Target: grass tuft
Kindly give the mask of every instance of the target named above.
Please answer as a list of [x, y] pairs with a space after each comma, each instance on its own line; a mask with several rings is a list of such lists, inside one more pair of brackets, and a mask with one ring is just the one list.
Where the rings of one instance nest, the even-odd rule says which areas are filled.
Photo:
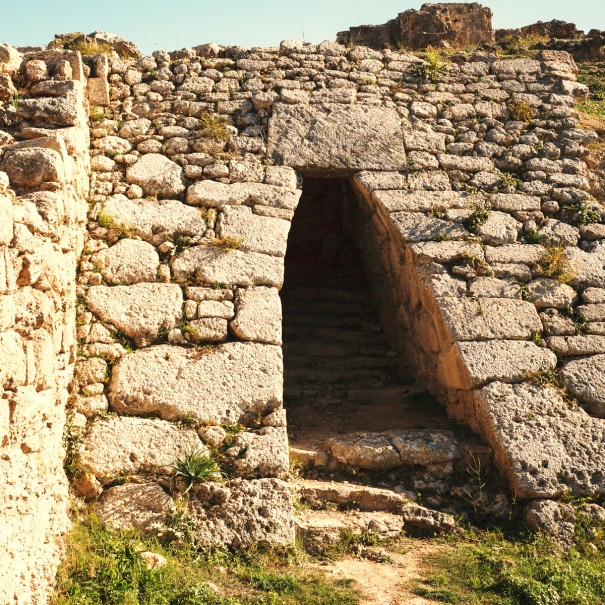
[[562, 283], [567, 283], [575, 278], [576, 274], [567, 257], [566, 252], [566, 248], [562, 244], [545, 246], [545, 251], [540, 259], [536, 264], [536, 268], [539, 274], [544, 277], [552, 278]]

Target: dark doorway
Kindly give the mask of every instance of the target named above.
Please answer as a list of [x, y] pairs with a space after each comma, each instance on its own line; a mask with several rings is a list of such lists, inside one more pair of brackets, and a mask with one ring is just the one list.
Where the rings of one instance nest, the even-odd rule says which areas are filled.
[[364, 259], [355, 241], [354, 220], [360, 220], [359, 202], [347, 180], [305, 178], [302, 196], [292, 224], [285, 262], [285, 282], [281, 294], [283, 307], [284, 395], [293, 445], [297, 447], [315, 447], [334, 434], [358, 431], [381, 431], [397, 428], [422, 428], [438, 426], [437, 416], [447, 420], [442, 409], [414, 380], [398, 352], [389, 346], [385, 328], [394, 324], [384, 317], [380, 319], [372, 304], [372, 297], [363, 267], [378, 259]]

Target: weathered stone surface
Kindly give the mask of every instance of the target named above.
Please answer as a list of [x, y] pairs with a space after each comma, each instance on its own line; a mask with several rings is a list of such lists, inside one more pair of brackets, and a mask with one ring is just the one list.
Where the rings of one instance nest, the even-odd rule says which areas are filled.
[[486, 246], [485, 251], [485, 259], [490, 263], [520, 263], [532, 265], [539, 261], [543, 255], [545, 251], [544, 247], [540, 245], [528, 244], [512, 244], [503, 245], [496, 247]]
[[65, 177], [64, 167], [59, 153], [53, 149], [39, 148], [27, 148], [7, 151], [1, 168], [8, 174], [12, 186], [17, 187], [38, 188], [43, 182], [63, 182]]
[[447, 263], [461, 260], [462, 255], [468, 255], [480, 260], [484, 260], [484, 252], [480, 245], [468, 243], [463, 241], [440, 241], [436, 242], [424, 242], [413, 244], [410, 247], [419, 262], [430, 262]]
[[457, 239], [462, 239], [468, 235], [468, 231], [461, 226], [444, 220], [416, 212], [397, 212], [390, 215], [391, 220], [404, 242], [418, 242], [435, 240], [440, 238]]
[[404, 465], [414, 465], [427, 466], [455, 460], [461, 456], [459, 445], [453, 433], [449, 431], [429, 430], [422, 430], [409, 430], [389, 431], [388, 435], [397, 450]]
[[296, 208], [302, 192], [293, 188], [289, 188], [272, 184], [248, 183], [239, 183], [225, 184], [208, 180], [196, 182], [187, 189], [187, 202], [192, 205], [208, 207], [222, 207], [228, 205], [261, 205], [292, 210]]
[[177, 200], [130, 200], [122, 195], [114, 195], [105, 202], [103, 210], [113, 221], [112, 226], [128, 232], [134, 232], [144, 239], [154, 244], [160, 244], [176, 235], [197, 236], [203, 236], [206, 229], [206, 224], [198, 209], [187, 206]]
[[312, 504], [317, 504], [325, 501], [345, 506], [354, 501], [362, 511], [391, 511], [396, 510], [406, 501], [403, 496], [390, 490], [333, 481], [328, 482], [307, 480], [299, 480], [297, 483], [298, 493], [303, 500]]
[[226, 319], [214, 317], [206, 317], [200, 319], [194, 320], [188, 323], [188, 327], [187, 340], [195, 343], [210, 342], [223, 342], [227, 340], [228, 332], [228, 324]]
[[242, 250], [256, 252], [281, 257], [285, 256], [288, 235], [290, 228], [290, 222], [282, 219], [255, 215], [250, 208], [242, 206], [225, 206], [220, 230], [223, 237], [235, 237], [242, 241]]
[[399, 513], [407, 526], [415, 528], [422, 531], [427, 531], [441, 533], [446, 533], [455, 530], [457, 526], [455, 519], [452, 515], [428, 509], [416, 504], [409, 503], [400, 508]]
[[510, 215], [502, 212], [490, 212], [486, 221], [476, 229], [476, 233], [486, 244], [498, 246], [515, 242], [522, 228], [522, 224], [517, 221]]
[[291, 495], [287, 485], [278, 479], [260, 479], [255, 481], [235, 480], [224, 483], [208, 483], [198, 484], [191, 490], [190, 502], [196, 517], [196, 537], [200, 544], [207, 547], [224, 545], [239, 548], [267, 542], [280, 545], [293, 545], [295, 535]]
[[525, 384], [507, 385], [497, 381], [475, 392], [479, 426], [484, 437], [493, 449], [496, 463], [516, 494], [522, 498], [556, 498], [571, 489], [574, 493], [592, 495], [605, 493], [605, 428], [601, 420], [592, 418], [583, 410], [570, 408], [554, 388]]
[[564, 365], [560, 372], [560, 379], [573, 397], [577, 397], [586, 407], [591, 414], [601, 418], [605, 418], [605, 355], [601, 354], [570, 362]]
[[156, 483], [136, 484], [130, 483], [113, 487], [104, 492], [95, 507], [96, 512], [103, 521], [112, 528], [121, 529], [135, 528], [143, 531], [149, 530], [151, 525], [166, 523], [174, 505], [172, 498]]
[[555, 354], [547, 349], [537, 347], [532, 341], [491, 340], [480, 342], [460, 342], [455, 344], [453, 353], [443, 354], [439, 356], [439, 376], [443, 384], [451, 388], [470, 389], [493, 381], [512, 382], [522, 381], [528, 373], [554, 369], [557, 364], [557, 359]]
[[279, 347], [264, 344], [226, 343], [199, 356], [196, 351], [174, 346], [162, 345], [136, 351], [124, 357], [114, 366], [109, 395], [112, 408], [119, 412], [133, 414], [159, 414], [162, 418], [176, 420], [191, 415], [204, 422], [216, 424], [236, 424], [244, 412], [264, 413], [280, 407], [282, 402], [282, 353]]
[[191, 278], [196, 279], [199, 283], [211, 285], [217, 283], [230, 287], [237, 286], [266, 285], [281, 288], [283, 281], [284, 262], [283, 258], [252, 252], [245, 253], [238, 250], [226, 250], [218, 247], [204, 246], [197, 246], [188, 249], [176, 256], [172, 264], [175, 279], [184, 281]]
[[126, 172], [126, 176], [129, 182], [134, 183], [142, 187], [147, 196], [155, 196], [161, 199], [178, 198], [185, 190], [185, 182], [183, 170], [180, 166], [163, 155], [150, 153], [142, 156], [134, 165], [129, 167]]
[[162, 284], [140, 283], [129, 286], [94, 286], [89, 289], [86, 295], [86, 301], [90, 308], [102, 319], [110, 323], [133, 339], [138, 346], [145, 346], [157, 338], [161, 331], [169, 330], [181, 323], [183, 298], [181, 288], [175, 284]]
[[269, 124], [269, 136], [268, 153], [278, 162], [309, 174], [335, 174], [348, 175], [363, 170], [402, 170], [405, 166], [405, 154], [401, 138], [401, 124], [397, 113], [391, 109], [356, 105], [344, 106], [335, 105], [311, 106], [276, 103], [273, 107], [273, 115]]
[[261, 342], [278, 345], [282, 345], [282, 313], [281, 302], [278, 292], [275, 288], [259, 287], [252, 287], [237, 290], [235, 301], [237, 312], [235, 319], [230, 324], [230, 328], [234, 335], [243, 340]]
[[274, 477], [282, 479], [286, 478], [289, 473], [288, 439], [285, 427], [265, 427], [256, 432], [243, 432], [235, 437], [232, 448], [238, 448], [239, 451], [233, 464], [239, 476], [246, 478], [263, 477]]
[[161, 420], [124, 417], [112, 417], [95, 421], [87, 431], [77, 457], [77, 463], [102, 481], [108, 482], [122, 475], [130, 475], [142, 472], [171, 474], [175, 458], [182, 457], [192, 449], [207, 453], [195, 430], [186, 428]]
[[493, 277], [480, 277], [473, 280], [469, 283], [469, 291], [472, 297], [487, 298], [509, 298], [522, 299], [522, 292], [521, 288], [517, 282], [511, 279], [500, 279]]
[[431, 131], [409, 130], [403, 130], [403, 138], [406, 151], [421, 151], [433, 154], [445, 153], [445, 135], [441, 133]]
[[358, 433], [331, 438], [326, 443], [332, 455], [338, 462], [347, 465], [375, 471], [386, 470], [401, 466], [402, 462], [399, 453], [387, 435], [382, 433]]
[[534, 500], [527, 504], [523, 513], [523, 519], [528, 528], [536, 532], [543, 533], [552, 537], [564, 546], [571, 547], [575, 531], [573, 509], [570, 505], [561, 505], [551, 500], [541, 500]]
[[105, 281], [111, 284], [133, 284], [141, 282], [152, 282], [156, 280], [159, 263], [159, 257], [154, 247], [147, 243], [139, 240], [123, 239], [110, 248], [100, 251], [92, 256], [91, 261], [100, 271]]
[[434, 210], [441, 210], [453, 208], [460, 209], [472, 208], [476, 203], [476, 199], [466, 193], [462, 192], [447, 191], [443, 192], [419, 191], [396, 191], [375, 191], [372, 196], [375, 201], [388, 212], [408, 211], [421, 212], [430, 212]]
[[575, 276], [570, 282], [571, 286], [605, 288], [605, 247], [599, 245], [592, 252], [587, 252], [578, 248], [570, 247], [566, 248], [566, 255], [568, 259]]
[[583, 305], [576, 307], [576, 312], [579, 316], [587, 321], [592, 322], [600, 322], [605, 321], [605, 304], [602, 303], [598, 304]]
[[22, 56], [20, 52], [18, 52], [16, 48], [6, 43], [0, 43], [0, 73], [10, 73], [18, 70], [22, 61]]
[[579, 356], [588, 355], [605, 354], [605, 337], [601, 336], [588, 334], [589, 335], [567, 336], [553, 336], [546, 339], [547, 346], [560, 355], [565, 356]]
[[534, 334], [542, 331], [542, 324], [534, 306], [529, 302], [510, 299], [493, 299], [483, 298], [479, 300], [447, 298], [440, 298], [438, 303], [446, 324], [454, 340], [463, 341], [499, 339], [521, 340], [528, 339]]
[[547, 245], [556, 245], [561, 244], [567, 246], [575, 246], [580, 238], [580, 234], [578, 228], [554, 219], [548, 219], [541, 227], [538, 232], [544, 239], [544, 243]]
[[563, 309], [569, 307], [575, 300], [577, 296], [575, 291], [569, 286], [552, 279], [540, 278], [530, 282], [527, 286], [527, 300], [533, 303], [539, 308], [552, 308]]
[[[49, 125], [53, 125], [61, 127], [67, 127], [77, 125], [79, 121], [82, 121], [84, 116], [81, 105], [76, 94], [69, 93], [64, 96], [58, 97], [48, 97], [24, 99], [19, 102], [17, 112], [17, 116], [21, 119], [41, 123], [45, 126]], [[80, 87], [79, 83], [73, 83]]]

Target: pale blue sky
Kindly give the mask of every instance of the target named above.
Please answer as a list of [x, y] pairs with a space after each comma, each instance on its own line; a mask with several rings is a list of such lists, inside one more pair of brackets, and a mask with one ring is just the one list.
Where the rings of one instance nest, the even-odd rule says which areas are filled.
[[[149, 53], [158, 48], [171, 50], [211, 42], [249, 46], [274, 46], [284, 39], [302, 39], [304, 27], [305, 40], [317, 43], [327, 39], [334, 39], [336, 32], [354, 25], [383, 23], [410, 8], [419, 8], [423, 2], [411, 0], [218, 0], [0, 0], [0, 40], [15, 45], [44, 45], [53, 39], [54, 33], [77, 31], [88, 33], [96, 29], [112, 32], [134, 41], [144, 53]], [[576, 23], [582, 29], [605, 29], [605, 0], [487, 0], [482, 3], [493, 8], [495, 27], [516, 27], [533, 23], [538, 20], [548, 21], [555, 18]]]

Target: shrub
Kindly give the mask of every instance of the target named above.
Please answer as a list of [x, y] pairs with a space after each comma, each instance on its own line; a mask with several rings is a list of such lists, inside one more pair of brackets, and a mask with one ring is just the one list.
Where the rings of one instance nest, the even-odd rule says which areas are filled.
[[533, 119], [536, 111], [526, 101], [519, 99], [514, 99], [509, 102], [508, 108], [509, 118], [514, 121], [520, 121], [529, 124]]
[[219, 481], [223, 476], [216, 462], [199, 450], [192, 449], [182, 458], [176, 458], [173, 464], [173, 468], [175, 472], [175, 477], [182, 477], [188, 484], [186, 491], [187, 493], [195, 483], [209, 481]]
[[200, 119], [200, 125], [198, 131], [203, 138], [208, 138], [226, 140], [230, 138], [229, 132], [226, 126], [226, 119], [211, 113], [204, 113]]
[[432, 82], [438, 81], [444, 74], [446, 70], [446, 64], [437, 50], [431, 47], [428, 47], [425, 52], [425, 57], [426, 63], [419, 63], [412, 66], [411, 71], [413, 74], [423, 78]]
[[553, 278], [562, 283], [566, 283], [572, 280], [575, 276], [575, 272], [568, 259], [566, 253], [566, 248], [561, 244], [556, 245], [546, 246], [545, 251], [542, 256], [536, 264], [536, 268], [539, 274], [545, 277]]

